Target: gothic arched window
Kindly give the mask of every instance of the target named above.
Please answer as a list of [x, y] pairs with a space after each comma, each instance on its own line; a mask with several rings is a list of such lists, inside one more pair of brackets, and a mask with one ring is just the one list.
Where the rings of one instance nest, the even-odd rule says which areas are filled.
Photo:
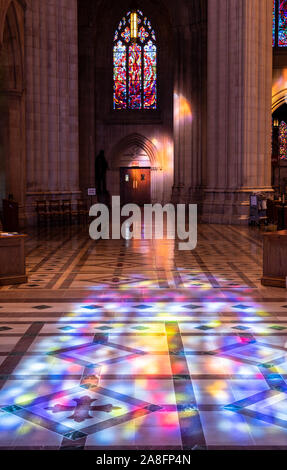
[[273, 47], [287, 47], [287, 0], [274, 0], [273, 9]]
[[285, 122], [283, 120], [280, 124], [279, 129], [279, 134], [280, 158], [282, 160], [287, 160], [287, 126]]
[[137, 10], [138, 26], [138, 36], [136, 40], [131, 40], [131, 12], [128, 12], [121, 20], [116, 30], [114, 38], [113, 57], [114, 94], [113, 98], [114, 104], [114, 109], [118, 110], [129, 109], [139, 110], [144, 109], [157, 109], [157, 55], [156, 36], [151, 24], [147, 17], [139, 10]]

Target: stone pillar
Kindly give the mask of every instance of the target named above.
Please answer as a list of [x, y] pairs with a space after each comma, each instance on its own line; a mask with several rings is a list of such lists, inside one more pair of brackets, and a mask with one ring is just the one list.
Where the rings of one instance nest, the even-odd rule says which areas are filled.
[[2, 207], [2, 198], [12, 194], [19, 205], [19, 216], [20, 226], [24, 225], [25, 217], [25, 194], [26, 190], [25, 183], [26, 165], [25, 124], [25, 96], [24, 69], [23, 65], [24, 57], [24, 5], [16, 1], [10, 2], [6, 0], [0, 1], [0, 48], [1, 88], [0, 92], [1, 122], [1, 127], [0, 138], [1, 142], [2, 178], [2, 186], [0, 207]]
[[191, 92], [192, 96], [191, 100], [192, 104], [191, 153], [190, 183], [189, 190], [188, 202], [199, 204], [199, 212], [200, 212], [202, 201], [202, 189], [204, 182], [204, 177], [203, 170], [206, 166], [206, 102], [207, 80], [207, 9], [205, 3], [201, 4], [200, 13], [191, 25]]
[[249, 211], [249, 195], [254, 191], [272, 192], [271, 183], [271, 108], [272, 84], [272, 0], [212, 0], [208, 0], [208, 80], [207, 159], [205, 179], [205, 197], [203, 211], [203, 221], [219, 223], [246, 223]]
[[78, 53], [77, 0], [31, 0], [26, 11], [26, 59], [27, 81], [27, 208], [29, 221], [33, 220], [35, 216], [35, 204], [37, 199], [44, 198], [48, 200], [53, 198], [62, 199], [68, 198], [72, 199], [79, 196], [79, 150], [78, 127]]
[[7, 182], [7, 194], [13, 194], [14, 198], [19, 203], [19, 211], [20, 225], [24, 225], [25, 181], [25, 149], [21, 148], [21, 145], [25, 144], [25, 101], [22, 93], [14, 93], [10, 91], [8, 100], [9, 112], [8, 130], [9, 134], [9, 152], [6, 159], [7, 169], [7, 177], [9, 174], [9, 179]]
[[202, 169], [205, 158], [205, 135], [204, 131], [205, 123], [206, 77], [206, 51], [207, 47], [206, 40], [206, 9], [204, 4], [196, 2], [190, 11], [190, 15], [181, 19], [181, 24], [176, 26], [175, 31], [174, 52], [175, 62], [174, 97], [174, 175], [173, 202], [195, 202], [199, 203], [201, 198], [202, 178]]
[[79, 58], [80, 81], [79, 86], [79, 111], [80, 115], [79, 134], [81, 154], [80, 155], [80, 188], [87, 191], [87, 187], [95, 187], [95, 160], [98, 150], [96, 148], [95, 94], [96, 74], [95, 51], [95, 34], [94, 27], [88, 24], [80, 25]]
[[174, 33], [175, 37], [175, 61], [174, 102], [174, 174], [173, 201], [177, 203], [185, 201], [189, 185], [185, 178], [190, 173], [191, 159], [191, 135], [192, 117], [191, 98], [190, 75], [190, 69], [191, 61], [189, 60], [190, 42], [190, 36], [189, 25], [184, 26], [177, 26]]

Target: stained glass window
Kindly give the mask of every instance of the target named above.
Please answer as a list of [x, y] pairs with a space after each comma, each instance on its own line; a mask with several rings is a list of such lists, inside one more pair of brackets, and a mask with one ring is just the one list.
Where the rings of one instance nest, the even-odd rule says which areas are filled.
[[276, 42], [276, 7], [275, 9], [276, 0], [274, 0], [273, 5], [273, 47], [275, 46]]
[[114, 109], [157, 109], [157, 54], [156, 35], [148, 18], [144, 16], [143, 12], [138, 9], [138, 38], [136, 42], [131, 41], [131, 32], [130, 27], [131, 15], [130, 11], [120, 22], [114, 36], [113, 58], [114, 70]]
[[286, 47], [287, 45], [287, 0], [280, 0], [279, 5], [279, 15], [278, 36], [278, 43], [279, 47]]
[[273, 47], [287, 47], [287, 0], [274, 0], [273, 9]]
[[282, 160], [287, 160], [287, 124], [283, 121], [282, 121], [279, 128], [279, 134], [280, 158]]

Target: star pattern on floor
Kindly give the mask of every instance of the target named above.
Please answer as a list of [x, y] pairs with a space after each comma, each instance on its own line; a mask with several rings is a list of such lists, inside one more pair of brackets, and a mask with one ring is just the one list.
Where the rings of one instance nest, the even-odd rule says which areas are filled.
[[0, 287], [1, 310], [0, 315], [0, 448], [94, 449], [125, 448], [171, 449], [270, 448], [286, 448], [287, 436], [286, 396], [287, 362], [286, 354], [287, 314], [287, 296], [284, 290], [265, 289], [260, 286], [262, 255], [262, 242], [258, 232], [244, 227], [208, 226], [199, 226], [199, 242], [195, 252], [180, 253], [171, 242], [145, 241], [128, 244], [122, 241], [93, 243], [79, 226], [61, 233], [45, 232], [31, 235], [27, 243], [27, 265], [30, 282], [26, 285]]

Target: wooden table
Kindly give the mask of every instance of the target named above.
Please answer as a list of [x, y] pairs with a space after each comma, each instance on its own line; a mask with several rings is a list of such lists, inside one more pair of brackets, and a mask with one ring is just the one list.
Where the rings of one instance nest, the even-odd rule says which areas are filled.
[[9, 235], [11, 236], [3, 235], [0, 231], [0, 285], [9, 285], [26, 283], [28, 279], [26, 274], [25, 261], [25, 243], [26, 235]]
[[281, 287], [286, 288], [287, 266], [287, 230], [277, 232], [269, 233], [264, 233], [263, 256], [263, 272], [262, 285], [266, 286]]

